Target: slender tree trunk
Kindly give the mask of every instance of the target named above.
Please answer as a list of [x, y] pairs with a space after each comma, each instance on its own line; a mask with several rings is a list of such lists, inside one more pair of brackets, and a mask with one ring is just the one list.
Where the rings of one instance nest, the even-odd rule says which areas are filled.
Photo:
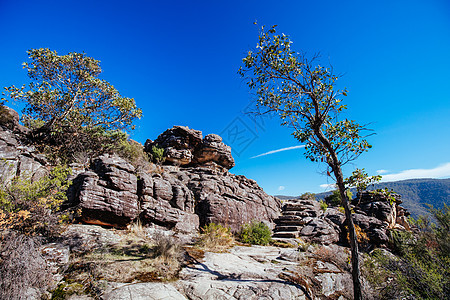
[[360, 271], [358, 246], [356, 233], [349, 205], [349, 200], [347, 196], [340, 162], [330, 142], [318, 128], [316, 128], [315, 133], [324, 147], [325, 147], [329, 155], [327, 163], [331, 168], [335, 176], [337, 185], [341, 198], [341, 202], [344, 208], [350, 240], [351, 253], [353, 286], [354, 290], [354, 300], [362, 300], [362, 289]]
[[334, 168], [334, 172], [336, 179], [336, 181], [340, 194], [345, 212], [346, 219], [350, 240], [351, 252], [352, 270], [352, 274], [354, 293], [354, 300], [362, 300], [362, 287], [360, 277], [359, 253], [356, 233], [349, 205], [349, 200], [346, 194], [344, 185], [342, 172], [340, 166]]

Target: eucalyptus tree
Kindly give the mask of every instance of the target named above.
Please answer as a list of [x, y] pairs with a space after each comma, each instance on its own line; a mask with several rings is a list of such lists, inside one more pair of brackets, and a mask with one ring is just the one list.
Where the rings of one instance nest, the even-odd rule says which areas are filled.
[[[29, 61], [22, 65], [27, 71], [30, 83], [19, 88], [14, 86], [4, 88], [10, 98], [25, 102], [22, 118], [36, 133], [60, 137], [65, 136], [56, 143], [63, 147], [67, 147], [68, 142], [78, 144], [83, 140], [87, 142], [100, 137], [117, 135], [118, 132], [133, 129], [133, 121], [142, 116], [142, 111], [136, 107], [134, 99], [121, 96], [117, 90], [107, 81], [98, 78], [102, 71], [99, 61], [80, 53], [73, 52], [66, 55], [60, 55], [55, 51], [47, 49], [33, 49], [28, 51]], [[70, 141], [66, 140], [69, 136], [73, 137]]]
[[362, 299], [357, 237], [351, 215], [345, 181], [342, 170], [342, 166], [355, 159], [372, 146], [365, 139], [363, 132], [366, 128], [352, 120], [341, 117], [346, 107], [342, 102], [342, 98], [347, 95], [347, 89], [337, 89], [336, 84], [339, 77], [333, 73], [333, 68], [322, 66], [317, 55], [309, 58], [303, 53], [296, 52], [291, 48], [292, 42], [286, 34], [277, 34], [275, 25], [266, 30], [263, 26], [260, 32], [256, 50], [248, 52], [239, 71], [251, 90], [255, 93], [258, 110], [261, 114], [269, 113], [277, 115], [280, 119], [282, 124], [293, 129], [292, 135], [299, 141], [305, 144], [305, 156], [312, 161], [325, 163], [327, 167], [326, 173], [335, 180], [345, 212], [349, 233], [352, 258], [352, 273], [355, 299]]

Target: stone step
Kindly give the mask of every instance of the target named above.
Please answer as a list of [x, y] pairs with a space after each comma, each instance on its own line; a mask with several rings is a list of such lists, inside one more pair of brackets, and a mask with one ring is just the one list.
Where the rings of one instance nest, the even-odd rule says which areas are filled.
[[283, 215], [274, 220], [274, 222], [278, 225], [284, 226], [284, 225], [288, 226], [295, 225], [304, 225], [306, 222], [303, 217], [298, 216], [294, 215]]
[[283, 211], [282, 215], [294, 215], [302, 217], [316, 217], [318, 215], [316, 211], [310, 210], [306, 210], [308, 211]]
[[298, 236], [298, 232], [277, 232], [273, 234], [273, 237], [278, 238], [297, 238]]
[[274, 232], [287, 231], [295, 231], [297, 232], [301, 230], [302, 228], [302, 226], [288, 225], [278, 225], [274, 227]]
[[291, 203], [287, 203], [283, 206], [283, 210], [300, 210], [298, 211], [305, 210], [310, 210], [315, 208], [315, 206], [311, 204], [292, 203]]

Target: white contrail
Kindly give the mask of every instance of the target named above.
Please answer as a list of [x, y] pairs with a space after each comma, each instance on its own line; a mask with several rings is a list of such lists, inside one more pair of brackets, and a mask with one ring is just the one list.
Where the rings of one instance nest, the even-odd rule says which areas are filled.
[[304, 145], [298, 145], [300, 146], [295, 146], [279, 149], [266, 152], [255, 156], [251, 157], [251, 159], [255, 158], [272, 154], [284, 151], [292, 150], [297, 149], [303, 148], [306, 146]]

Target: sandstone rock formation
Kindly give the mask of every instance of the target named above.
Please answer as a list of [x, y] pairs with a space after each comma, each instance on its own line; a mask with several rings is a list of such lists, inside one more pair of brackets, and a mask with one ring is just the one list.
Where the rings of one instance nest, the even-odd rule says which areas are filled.
[[145, 147], [148, 151], [155, 145], [164, 148], [167, 156], [166, 165], [154, 167], [153, 169], [136, 171], [134, 167], [118, 156], [104, 155], [93, 160], [89, 168], [77, 172], [69, 192], [70, 206], [78, 205], [82, 210], [82, 222], [123, 227], [139, 217], [145, 224], [156, 224], [180, 232], [190, 233], [195, 232], [203, 225], [213, 222], [229, 226], [234, 231], [238, 231], [243, 224], [256, 220], [265, 222], [272, 227], [273, 221], [279, 215], [281, 204], [279, 200], [266, 194], [253, 180], [231, 174], [227, 170], [234, 165], [230, 147], [222, 143], [222, 139], [217, 135], [211, 134], [202, 139], [202, 133], [182, 126], [176, 126], [167, 130], [154, 141], [148, 140]]
[[137, 217], [139, 213], [138, 208], [137, 179], [134, 167], [119, 157], [114, 155], [104, 155], [95, 159], [92, 164], [91, 169], [81, 173], [75, 178], [69, 192], [69, 199], [72, 205], [78, 205], [82, 210], [81, 218], [85, 223], [116, 226], [122, 227], [126, 225]]
[[212, 162], [226, 169], [230, 169], [235, 165], [234, 160], [231, 154], [231, 148], [223, 143], [221, 137], [215, 134], [209, 134], [203, 138], [201, 131], [190, 129], [184, 126], [176, 126], [163, 132], [155, 141], [147, 140], [145, 144], [145, 151], [151, 152], [152, 147], [156, 146], [164, 148], [164, 154], [166, 158], [166, 162], [170, 164], [185, 166], [201, 166]]
[[[282, 215], [274, 221], [276, 224], [274, 238], [279, 239], [294, 239], [299, 237], [305, 241], [319, 243], [327, 245], [335, 243], [346, 243], [345, 215], [335, 208], [330, 207], [323, 211], [320, 209], [319, 204], [316, 200], [293, 199], [284, 203], [282, 210]], [[395, 199], [392, 204], [383, 193], [365, 192], [353, 200], [353, 208], [355, 213], [352, 214], [354, 224], [360, 227], [367, 236], [371, 245], [376, 246], [385, 244], [389, 242], [387, 230], [392, 228], [404, 230], [409, 230], [409, 226], [406, 218], [407, 211], [399, 205], [401, 203], [400, 196], [396, 194], [393, 195]]]
[[19, 115], [13, 110], [4, 106], [0, 106], [2, 109], [2, 117], [0, 121], [0, 176], [1, 180], [0, 184], [6, 184], [17, 176], [24, 176], [33, 181], [37, 180], [49, 173], [46, 167], [47, 163], [45, 156], [39, 154], [33, 146], [30, 146], [26, 137], [28, 133], [28, 129], [20, 125], [19, 124]]

